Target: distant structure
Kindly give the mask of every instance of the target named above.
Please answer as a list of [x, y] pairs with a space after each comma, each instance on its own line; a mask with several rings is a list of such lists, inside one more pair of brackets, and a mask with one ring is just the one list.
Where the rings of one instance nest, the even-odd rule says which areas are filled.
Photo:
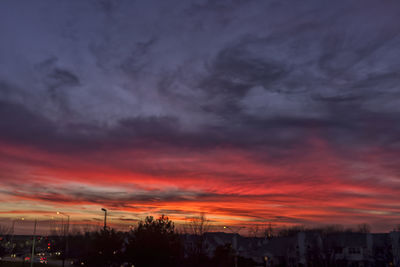
[[[266, 239], [262, 238], [254, 238], [239, 236], [237, 237], [238, 245], [238, 254], [243, 257], [252, 259], [261, 266], [271, 267], [276, 266], [298, 267], [317, 266], [363, 267], [373, 267], [377, 266], [388, 267], [400, 267], [400, 231], [393, 231], [389, 233], [357, 233], [351, 232], [323, 233], [316, 231], [303, 231], [290, 236], [274, 237]], [[233, 234], [221, 233], [205, 233], [205, 243], [206, 253], [211, 256], [216, 247], [231, 243]], [[194, 239], [188, 234], [185, 238], [185, 245], [190, 246]]]
[[392, 246], [393, 260], [394, 266], [399, 267], [400, 265], [400, 231], [392, 231], [390, 234], [391, 242]]
[[324, 234], [317, 232], [307, 231], [305, 232], [300, 232], [293, 236], [287, 237], [277, 237], [270, 240], [263, 246], [265, 266], [336, 266], [351, 267], [388, 266], [400, 267], [400, 232], [394, 231], [387, 234], [359, 233], [346, 233], [348, 232]]

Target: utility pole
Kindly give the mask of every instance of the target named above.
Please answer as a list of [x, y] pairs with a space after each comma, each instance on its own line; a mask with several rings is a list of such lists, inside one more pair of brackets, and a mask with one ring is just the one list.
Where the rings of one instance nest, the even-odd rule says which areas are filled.
[[[65, 242], [64, 245], [64, 251], [62, 261], [62, 267], [66, 266], [65, 265], [65, 261], [66, 257], [68, 254], [68, 248], [69, 250], [68, 243], [69, 230], [70, 220], [70, 216], [67, 214], [61, 212], [57, 212], [58, 216], [59, 215], [67, 216], [67, 224], [65, 228], [63, 227], [63, 234]], [[63, 223], [61, 224], [63, 225]]]
[[11, 251], [10, 249], [11, 253], [9, 254], [13, 254], [14, 246], [13, 242], [14, 236], [14, 229], [16, 220], [15, 218], [12, 222], [11, 235], [11, 242], [10, 240], [11, 246]]
[[37, 219], [35, 219], [34, 226], [33, 237], [32, 246], [31, 261], [30, 267], [33, 267], [34, 260], [35, 248], [36, 232], [37, 223]]

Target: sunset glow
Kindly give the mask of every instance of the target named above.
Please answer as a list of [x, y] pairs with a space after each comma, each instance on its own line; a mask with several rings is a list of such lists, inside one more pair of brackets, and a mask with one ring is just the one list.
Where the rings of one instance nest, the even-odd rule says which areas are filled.
[[0, 10], [0, 32], [3, 40], [0, 44], [0, 223], [9, 224], [15, 219], [26, 218], [15, 226], [23, 233], [37, 217], [45, 231], [59, 211], [70, 214], [73, 226], [102, 225], [102, 207], [109, 209], [109, 223], [120, 229], [127, 229], [143, 217], [166, 215], [179, 225], [203, 212], [216, 230], [223, 230], [224, 225], [247, 226], [264, 226], [270, 223], [275, 227], [298, 225], [314, 226], [332, 224], [355, 225], [368, 222], [374, 231], [388, 231], [400, 222], [400, 75], [400, 33], [398, 28], [400, 5], [394, 2], [355, 1], [350, 3], [311, 1], [304, 5], [296, 2], [289, 5], [278, 1], [265, 1], [257, 6], [251, 3], [223, 1], [219, 4], [204, 1], [117, 1], [106, 5], [101, 1], [64, 1], [63, 6], [49, 0], [45, 6], [28, 1], [24, 7], [12, 1], [5, 1]]

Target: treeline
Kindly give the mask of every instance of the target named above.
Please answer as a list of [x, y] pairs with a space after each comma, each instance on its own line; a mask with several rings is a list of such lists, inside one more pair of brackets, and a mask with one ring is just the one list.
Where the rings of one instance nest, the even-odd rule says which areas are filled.
[[280, 237], [287, 236], [291, 236], [296, 234], [300, 232], [317, 232], [322, 234], [337, 233], [370, 233], [371, 231], [371, 226], [367, 224], [363, 223], [365, 224], [360, 224], [355, 227], [345, 227], [342, 225], [329, 225], [322, 227], [313, 227], [299, 226], [285, 227], [281, 228], [276, 231], [276, 236]]
[[[200, 217], [193, 218], [183, 229], [177, 230], [173, 222], [163, 215], [157, 219], [149, 217], [139, 223], [128, 232], [123, 232], [110, 228], [93, 231], [87, 229], [83, 233], [77, 232], [67, 235], [63, 226], [60, 233], [55, 233], [44, 240], [37, 240], [39, 252], [42, 245], [42, 252], [51, 252], [63, 260], [73, 261], [75, 265], [84, 266], [109, 267], [117, 266], [154, 267], [162, 266], [167, 267], [171, 266], [182, 267], [188, 266], [193, 267], [201, 266], [216, 267], [234, 266], [237, 260], [237, 266], [244, 267], [256, 266], [253, 260], [240, 257], [234, 249], [231, 242], [210, 249], [206, 240], [207, 233], [210, 229], [210, 226], [203, 213]], [[316, 228], [309, 228], [301, 226], [274, 228], [269, 224], [260, 228], [248, 228], [247, 232], [250, 238], [265, 239], [272, 239], [276, 237], [293, 236], [300, 232], [315, 232], [326, 234], [343, 232], [348, 233], [367, 233], [371, 230], [369, 225], [361, 224], [353, 228], [347, 228], [340, 225], [333, 225]], [[9, 249], [13, 239], [10, 230], [0, 226], [0, 236], [5, 237], [0, 240], [0, 257], [20, 250], [30, 251], [30, 247], [24, 243], [17, 247]], [[400, 226], [396, 226], [395, 230], [400, 230]]]
[[[234, 266], [235, 252], [230, 243], [215, 248], [211, 256], [207, 254], [204, 248], [203, 232], [198, 232], [194, 235], [190, 246], [185, 246], [185, 235], [178, 233], [173, 222], [163, 215], [159, 218], [148, 217], [143, 221], [139, 222], [137, 226], [128, 232], [120, 232], [110, 228], [103, 229], [98, 231], [72, 235], [68, 237], [68, 249], [66, 257], [75, 260], [75, 265], [103, 267], [125, 266], [146, 267], [157, 267], [161, 266], [168, 267], [184, 267], [189, 266], [193, 267], [200, 266], [217, 267]], [[253, 260], [237, 257], [238, 266], [245, 267], [255, 266]], [[63, 243], [64, 241], [60, 235], [60, 241], [54, 249], [64, 249]], [[199, 230], [197, 222], [191, 225]], [[203, 227], [201, 231], [206, 230]]]

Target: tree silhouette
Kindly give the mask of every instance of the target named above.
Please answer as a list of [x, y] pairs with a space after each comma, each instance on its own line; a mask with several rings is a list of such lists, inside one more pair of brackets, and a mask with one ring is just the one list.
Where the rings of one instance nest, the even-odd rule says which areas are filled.
[[141, 221], [136, 228], [132, 230], [129, 239], [126, 252], [128, 261], [133, 263], [135, 267], [179, 266], [181, 264], [182, 254], [182, 244], [179, 236], [175, 231], [175, 227], [173, 222], [163, 215], [159, 218], [155, 219], [151, 216], [146, 217], [145, 221]]
[[11, 228], [4, 226], [0, 225], [0, 257], [4, 256], [6, 253], [7, 249], [6, 248], [6, 244], [8, 240], [9, 242], [9, 237], [12, 231], [11, 232]]
[[123, 248], [123, 236], [121, 232], [117, 232], [113, 229], [104, 229], [100, 231], [90, 234], [90, 245], [86, 255], [83, 256], [81, 260], [86, 266], [106, 267], [113, 266], [120, 266], [123, 260], [122, 253], [121, 249]]
[[371, 231], [371, 226], [365, 223], [357, 225], [357, 227], [356, 232], [363, 233], [370, 233]]
[[6, 255], [6, 250], [4, 239], [1, 235], [0, 237], [0, 257], [4, 257], [2, 256]]
[[191, 218], [191, 220], [186, 224], [185, 228], [185, 232], [190, 235], [191, 242], [185, 244], [185, 253], [187, 256], [186, 260], [186, 264], [194, 267], [201, 266], [205, 266], [209, 260], [206, 253], [207, 249], [206, 241], [206, 237], [205, 233], [209, 231], [210, 227], [209, 221], [206, 218], [204, 213], [201, 213], [200, 216]]
[[217, 247], [214, 252], [214, 254], [211, 262], [213, 267], [223, 267], [234, 266], [234, 258], [235, 252], [232, 247], [231, 244], [226, 244]]

